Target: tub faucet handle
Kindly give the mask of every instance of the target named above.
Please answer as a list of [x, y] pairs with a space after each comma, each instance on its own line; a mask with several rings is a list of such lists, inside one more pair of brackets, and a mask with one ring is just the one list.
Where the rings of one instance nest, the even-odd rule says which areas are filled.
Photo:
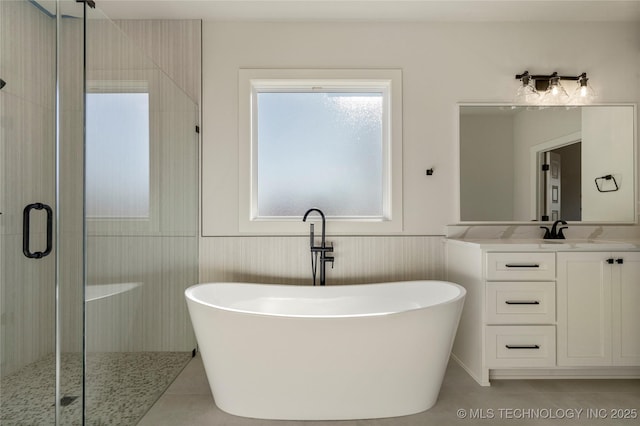
[[331, 269], [334, 269], [334, 257], [332, 256], [325, 256], [324, 260], [325, 264], [326, 262], [330, 262], [331, 264]]
[[[326, 256], [325, 254], [324, 261], [325, 262], [331, 262], [331, 269], [334, 269], [334, 256]], [[333, 252], [333, 242], [329, 242], [330, 246], [326, 247], [326, 252]]]

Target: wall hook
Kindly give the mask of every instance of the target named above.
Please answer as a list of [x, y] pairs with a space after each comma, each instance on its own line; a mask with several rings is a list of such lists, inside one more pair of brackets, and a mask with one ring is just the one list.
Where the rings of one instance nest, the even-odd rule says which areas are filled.
[[434, 174], [434, 170], [433, 167], [426, 170], [426, 175], [429, 176], [433, 175]]

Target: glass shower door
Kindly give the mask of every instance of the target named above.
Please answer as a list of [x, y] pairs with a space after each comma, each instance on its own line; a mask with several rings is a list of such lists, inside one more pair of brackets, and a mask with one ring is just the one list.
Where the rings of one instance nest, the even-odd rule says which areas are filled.
[[[64, 203], [78, 194], [72, 194], [73, 186], [61, 193], [62, 180], [72, 177], [61, 168], [79, 160], [73, 145], [62, 146], [74, 134], [82, 138], [82, 113], [77, 120], [64, 114], [63, 110], [82, 112], [82, 97], [72, 96], [76, 92], [82, 94], [82, 55], [83, 7], [73, 1], [41, 2], [30, 0], [0, 0], [0, 132], [0, 425], [39, 424], [81, 424], [82, 414], [82, 303], [75, 318], [69, 302], [56, 302], [74, 293], [82, 299], [82, 209], [77, 216], [80, 220], [80, 234], [70, 232], [79, 226], [63, 216], [74, 208]], [[79, 163], [82, 168], [82, 150]]]
[[86, 186], [85, 201], [86, 205], [85, 400], [85, 423], [133, 425], [139, 421], [192, 357], [195, 341], [184, 299], [184, 290], [198, 281], [198, 159], [197, 108], [195, 103], [140, 47], [146, 43], [160, 43], [172, 23], [143, 21], [113, 22], [97, 6], [86, 13]]
[[198, 268], [198, 168], [197, 105], [103, 13], [75, 0], [0, 0], [0, 247], [0, 425], [136, 424], [194, 354], [195, 341], [183, 296], [185, 288], [197, 282]]

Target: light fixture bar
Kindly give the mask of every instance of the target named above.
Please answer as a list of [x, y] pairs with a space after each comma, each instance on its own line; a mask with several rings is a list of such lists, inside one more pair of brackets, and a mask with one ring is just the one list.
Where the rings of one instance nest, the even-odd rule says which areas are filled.
[[540, 91], [544, 91], [548, 89], [551, 80], [554, 79], [574, 81], [579, 81], [588, 77], [584, 72], [578, 76], [574, 76], [560, 75], [556, 72], [548, 75], [538, 74], [533, 75], [525, 70], [522, 74], [518, 74], [514, 77], [518, 80], [527, 80], [525, 83], [528, 83], [529, 79], [534, 80], [536, 90]]
[[[588, 82], [589, 78], [585, 72], [578, 75], [561, 75], [556, 72], [549, 74], [531, 74], [526, 69], [523, 73], [514, 75], [521, 83], [516, 92], [515, 97], [516, 101], [521, 103], [532, 104], [538, 103], [544, 105], [579, 105], [592, 102], [596, 97], [594, 90]], [[561, 80], [574, 81], [578, 83], [571, 96], [569, 95], [561, 84]]]
[[562, 80], [566, 80], [577, 81], [582, 78], [586, 78], [587, 74], [583, 72], [583, 73], [577, 76], [566, 76], [560, 75], [556, 72], [549, 75], [531, 75], [528, 71], [524, 71], [524, 73], [515, 75], [515, 79], [521, 80], [524, 76], [536, 80], [540, 79], [543, 80], [549, 80], [552, 78], [558, 78]]

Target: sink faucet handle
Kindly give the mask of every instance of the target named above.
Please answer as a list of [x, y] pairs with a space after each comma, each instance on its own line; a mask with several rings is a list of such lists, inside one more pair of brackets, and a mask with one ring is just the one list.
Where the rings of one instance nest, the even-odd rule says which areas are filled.
[[551, 237], [550, 231], [548, 227], [546, 226], [540, 226], [540, 229], [544, 229], [545, 231], [543, 238], [544, 239], [550, 239]]
[[563, 234], [563, 230], [566, 229], [568, 229], [568, 226], [564, 226], [564, 227], [559, 228], [557, 236], [558, 239], [566, 239], [565, 235]]
[[559, 225], [567, 225], [567, 222], [561, 219], [557, 219], [553, 224], [550, 233], [550, 238], [553, 239], [560, 239], [561, 237], [559, 236], [558, 229], [557, 229]]

